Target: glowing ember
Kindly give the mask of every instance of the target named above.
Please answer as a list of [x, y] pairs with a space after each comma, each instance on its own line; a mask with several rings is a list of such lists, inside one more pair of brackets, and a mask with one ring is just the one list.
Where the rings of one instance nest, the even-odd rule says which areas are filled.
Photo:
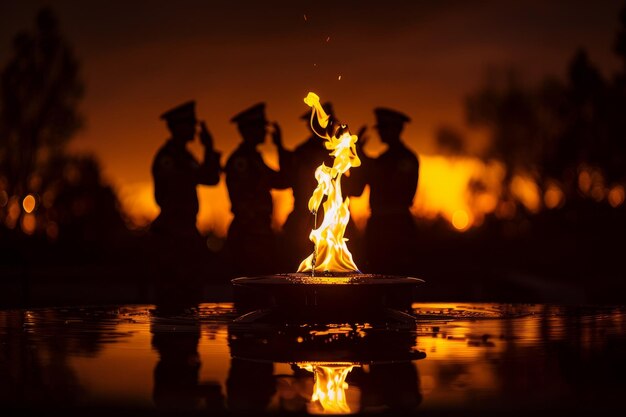
[[311, 231], [310, 238], [314, 245], [314, 252], [299, 265], [298, 272], [359, 272], [346, 245], [345, 230], [350, 218], [349, 203], [349, 198], [343, 199], [341, 188], [341, 176], [352, 167], [359, 167], [361, 162], [356, 152], [357, 135], [351, 135], [346, 125], [335, 126], [329, 123], [329, 117], [322, 108], [319, 98], [316, 94], [310, 92], [303, 101], [313, 109], [311, 117], [311, 126], [315, 132], [315, 118], [324, 131], [315, 133], [326, 141], [325, 146], [334, 158], [333, 167], [328, 167], [323, 163], [316, 169], [315, 176], [319, 184], [310, 198], [308, 208], [315, 216], [325, 196], [327, 197], [323, 204], [324, 216], [322, 224], [317, 228]]
[[311, 401], [319, 405], [319, 410], [311, 409], [310, 412], [324, 414], [346, 414], [351, 412], [347, 403], [345, 391], [349, 386], [345, 381], [348, 374], [356, 365], [352, 363], [334, 363], [330, 364], [308, 363], [297, 363], [299, 367], [313, 373], [315, 381]]

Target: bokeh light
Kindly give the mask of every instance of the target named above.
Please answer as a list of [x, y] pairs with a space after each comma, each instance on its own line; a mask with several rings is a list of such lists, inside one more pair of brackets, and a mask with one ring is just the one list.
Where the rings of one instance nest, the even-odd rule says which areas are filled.
[[5, 221], [6, 224], [9, 229], [14, 229], [16, 225], [20, 215], [20, 207], [18, 197], [14, 196], [9, 199], [8, 206], [7, 215]]
[[564, 201], [564, 193], [559, 187], [554, 184], [549, 184], [544, 194], [544, 201], [545, 207], [549, 209], [553, 209], [559, 207]]
[[529, 211], [535, 213], [539, 211], [540, 207], [540, 194], [538, 186], [533, 179], [528, 176], [516, 175], [513, 179], [511, 185], [511, 192]]
[[580, 190], [584, 193], [588, 193], [590, 190], [592, 184], [591, 177], [590, 173], [585, 169], [582, 169], [578, 177], [578, 185]]
[[26, 213], [31, 213], [35, 210], [36, 206], [36, 201], [35, 197], [31, 194], [29, 194], [23, 199], [22, 206], [23, 208]]
[[59, 230], [57, 223], [53, 221], [51, 221], [47, 223], [46, 228], [46, 234], [50, 240], [55, 240], [58, 238]]
[[26, 214], [22, 217], [21, 226], [23, 232], [28, 235], [32, 235], [34, 233], [36, 226], [36, 218], [34, 214]]
[[616, 208], [623, 204], [625, 199], [625, 191], [623, 186], [619, 185], [612, 187], [608, 194], [608, 200], [610, 205], [614, 208]]
[[454, 212], [452, 219], [452, 223], [455, 228], [460, 231], [463, 231], [467, 229], [469, 225], [469, 217], [466, 211], [462, 210], [458, 210]]

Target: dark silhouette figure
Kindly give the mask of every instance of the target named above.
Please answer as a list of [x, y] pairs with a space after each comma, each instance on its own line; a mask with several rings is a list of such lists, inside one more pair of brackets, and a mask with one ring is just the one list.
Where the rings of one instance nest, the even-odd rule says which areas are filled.
[[158, 151], [152, 166], [155, 190], [155, 199], [162, 211], [152, 225], [152, 230], [158, 233], [166, 234], [173, 237], [193, 238], [198, 235], [196, 224], [196, 219], [199, 207], [196, 189], [197, 184], [214, 185], [219, 182], [219, 160], [220, 154], [213, 150], [213, 144], [211, 136], [203, 125], [200, 135], [200, 139], [205, 148], [205, 159], [201, 165], [186, 148], [187, 143], [193, 140], [196, 134], [195, 102], [191, 101], [162, 114], [161, 119], [165, 120], [172, 136]]
[[[275, 272], [271, 270], [275, 264], [276, 241], [271, 226], [273, 206], [270, 190], [287, 188], [288, 184], [281, 172], [274, 171], [265, 164], [256, 147], [264, 142], [268, 128], [268, 122], [265, 115], [265, 103], [259, 103], [233, 117], [231, 121], [237, 124], [243, 141], [230, 157], [225, 167], [227, 188], [231, 202], [231, 208], [234, 218], [229, 227], [226, 245], [227, 256], [234, 275]], [[281, 134], [279, 126], [274, 122], [272, 135], [275, 143], [281, 144]]]
[[361, 401], [361, 408], [363, 409], [369, 406], [374, 407], [384, 405], [391, 411], [402, 411], [407, 412], [414, 411], [422, 402], [419, 373], [415, 364], [407, 361], [408, 362], [386, 363], [375, 363], [370, 366], [369, 378], [362, 388]]
[[232, 358], [228, 375], [226, 382], [227, 406], [230, 412], [265, 412], [272, 398], [276, 391], [276, 381], [273, 374], [274, 370], [274, 366], [272, 362], [251, 361], [238, 358]]
[[190, 316], [189, 309], [175, 308], [171, 306], [158, 306], [154, 317], [151, 322], [152, 346], [159, 354], [159, 360], [154, 371], [154, 379], [153, 398], [157, 407], [164, 411], [193, 411], [203, 407], [213, 411], [223, 411], [224, 400], [220, 385], [214, 382], [210, 383], [199, 383], [199, 372], [201, 363], [198, 351], [198, 344], [200, 337], [200, 326], [196, 317]]
[[229, 323], [228, 328], [228, 344], [231, 358], [226, 385], [226, 401], [229, 412], [262, 412], [266, 410], [277, 390], [276, 381], [273, 362], [263, 355], [263, 346], [267, 349], [268, 343], [275, 339], [267, 338], [267, 334], [263, 333], [262, 337], [266, 343], [261, 342], [260, 338], [256, 337], [257, 331], [246, 326], [242, 327], [235, 323]]
[[[298, 267], [299, 263], [309, 255], [314, 248], [309, 238], [310, 233], [314, 226], [314, 218], [308, 207], [309, 200], [317, 184], [314, 174], [316, 170], [323, 162], [328, 166], [332, 166], [332, 159], [324, 145], [325, 141], [316, 134], [311, 127], [311, 110], [300, 117], [305, 120], [310, 130], [310, 136], [292, 151], [279, 151], [281, 170], [285, 172], [288, 184], [293, 189], [294, 205], [293, 211], [289, 215], [283, 227], [282, 255], [286, 258], [286, 267], [293, 269]], [[322, 106], [326, 113], [333, 119], [333, 110], [330, 102], [326, 102]], [[318, 224], [322, 222], [323, 210], [320, 205], [320, 213], [318, 213]], [[322, 131], [322, 127], [317, 127], [317, 131]], [[317, 118], [312, 122], [317, 124]]]
[[366, 270], [373, 272], [400, 273], [411, 273], [417, 233], [413, 217], [410, 211], [417, 188], [419, 173], [419, 162], [417, 157], [402, 141], [400, 136], [406, 122], [410, 121], [409, 117], [397, 111], [384, 108], [374, 109], [377, 121], [376, 128], [382, 140], [389, 148], [377, 158], [369, 158], [361, 151], [365, 142], [363, 137], [358, 143], [362, 144], [359, 153], [363, 165], [353, 171], [349, 193], [355, 195], [361, 194], [366, 183], [370, 185], [370, 202], [371, 216], [366, 227], [364, 239], [364, 257]]
[[[219, 182], [220, 167], [219, 163], [220, 153], [213, 151], [213, 140], [203, 122], [201, 123], [200, 140], [205, 148], [205, 156], [203, 162], [199, 163], [186, 148], [187, 143], [193, 140], [196, 134], [197, 122], [195, 112], [195, 101], [190, 101], [168, 111], [160, 117], [166, 121], [171, 136], [156, 154], [152, 167], [152, 173], [154, 181], [155, 199], [162, 211], [150, 227], [156, 238], [157, 250], [162, 266], [161, 272], [175, 272], [184, 278], [192, 278], [188, 275], [194, 273], [187, 268], [195, 266], [209, 255], [196, 226], [196, 219], [199, 207], [196, 187], [201, 184], [214, 185]], [[176, 271], [167, 271], [174, 267]], [[178, 282], [175, 288], [179, 288]]]

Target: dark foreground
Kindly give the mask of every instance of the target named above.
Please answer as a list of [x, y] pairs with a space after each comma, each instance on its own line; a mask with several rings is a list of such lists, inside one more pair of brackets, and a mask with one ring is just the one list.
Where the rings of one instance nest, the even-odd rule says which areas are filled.
[[[129, 305], [108, 307], [16, 309], [0, 311], [0, 409], [3, 415], [159, 415], [165, 413], [197, 415], [248, 412], [257, 414], [364, 413], [440, 415], [493, 415], [502, 413], [520, 415], [569, 415], [618, 413], [624, 409], [623, 397], [626, 387], [626, 309], [622, 307], [566, 307], [549, 305], [432, 303], [414, 305], [415, 326], [373, 327], [367, 323], [323, 325], [304, 323], [297, 325], [233, 323], [236, 314], [231, 303], [206, 303], [182, 311], [151, 305]], [[323, 378], [326, 372], [346, 374], [345, 383], [320, 384], [325, 398], [314, 397], [315, 380]]]

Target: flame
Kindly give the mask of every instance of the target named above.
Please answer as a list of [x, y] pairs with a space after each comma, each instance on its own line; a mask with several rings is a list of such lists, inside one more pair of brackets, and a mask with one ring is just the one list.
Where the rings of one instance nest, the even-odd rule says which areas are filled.
[[308, 206], [310, 210], [315, 216], [324, 197], [328, 196], [323, 204], [324, 216], [322, 224], [317, 228], [311, 231], [310, 238], [314, 245], [314, 252], [299, 265], [298, 272], [359, 272], [346, 245], [345, 230], [350, 218], [349, 203], [349, 198], [343, 199], [341, 188], [341, 176], [352, 167], [360, 167], [361, 161], [357, 155], [355, 143], [358, 139], [356, 135], [351, 135], [346, 125], [334, 126], [329, 126], [329, 117], [322, 108], [319, 97], [311, 91], [303, 101], [313, 109], [311, 116], [311, 126], [316, 131], [313, 123], [315, 116], [324, 133], [315, 133], [326, 141], [325, 146], [334, 158], [333, 167], [328, 167], [323, 163], [317, 169], [315, 174], [318, 184], [311, 197]]
[[[345, 390], [349, 387], [345, 381], [348, 374], [357, 365], [347, 362], [345, 363], [320, 364], [318, 363], [297, 363], [299, 367], [313, 373], [315, 381], [311, 401], [319, 404], [319, 414], [346, 414], [352, 412], [347, 403]], [[317, 410], [309, 410], [316, 413]]]

